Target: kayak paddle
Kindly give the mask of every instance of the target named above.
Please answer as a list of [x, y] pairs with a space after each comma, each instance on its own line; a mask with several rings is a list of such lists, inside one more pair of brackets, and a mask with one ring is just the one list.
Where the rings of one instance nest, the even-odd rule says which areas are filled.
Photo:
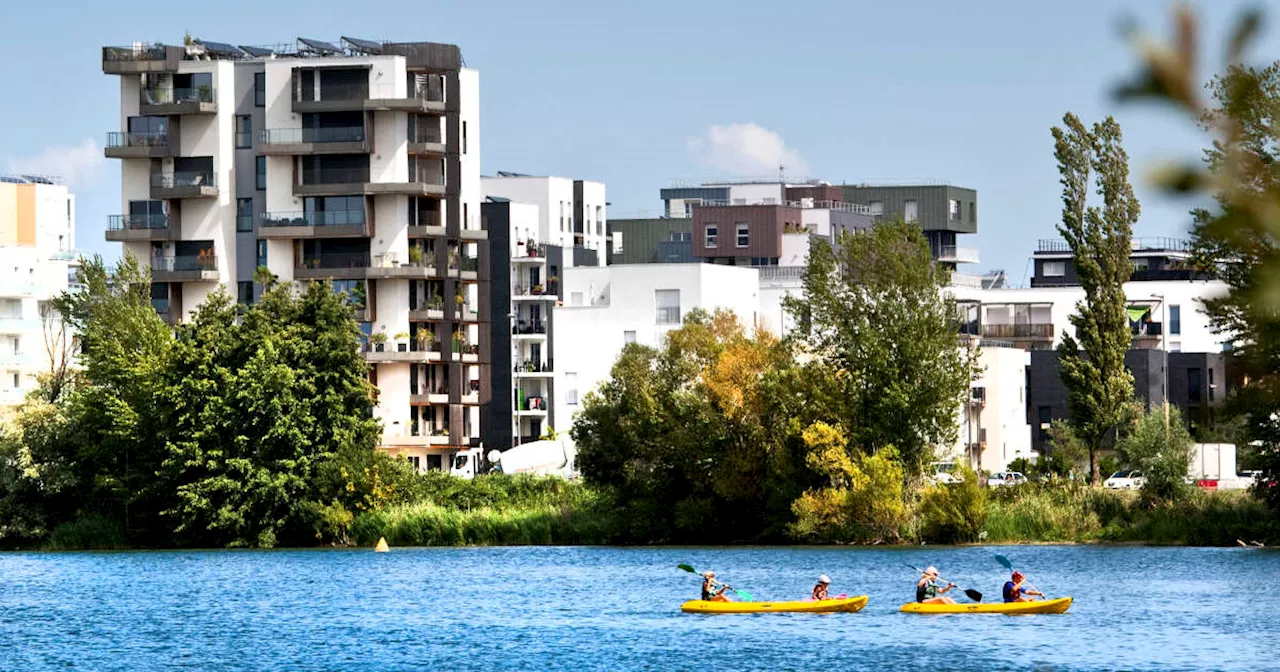
[[[1013, 564], [1006, 556], [999, 554], [995, 554], [996, 560], [1006, 569], [1011, 571], [1015, 570]], [[1033, 590], [1044, 593], [1029, 581], [1026, 581], [1024, 576], [1024, 583]], [[1047, 599], [1042, 593], [1041, 599]]]
[[[967, 597], [976, 602], [981, 602], [983, 597], [982, 593], [976, 590], [964, 588], [957, 586], [956, 587], [961, 589]], [[911, 565], [904, 563], [910, 568], [914, 570], [921, 575], [924, 575], [924, 571]], [[952, 585], [956, 585], [953, 582]]]
[[[725, 586], [727, 589], [732, 591], [741, 599], [745, 601], [753, 601], [753, 598], [750, 593], [736, 589], [726, 584], [720, 584]], [[677, 565], [678, 569], [697, 575], [701, 576], [701, 574], [688, 564], [681, 563]]]

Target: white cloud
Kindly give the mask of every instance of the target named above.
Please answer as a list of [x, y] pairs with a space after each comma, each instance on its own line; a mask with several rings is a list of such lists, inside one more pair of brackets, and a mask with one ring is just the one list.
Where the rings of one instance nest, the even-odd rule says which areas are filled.
[[58, 176], [73, 189], [90, 186], [99, 176], [105, 164], [105, 160], [102, 146], [90, 138], [86, 138], [77, 146], [58, 146], [48, 147], [39, 153], [31, 156], [23, 157], [8, 156], [6, 172]]
[[785, 172], [790, 175], [802, 176], [808, 174], [808, 165], [799, 153], [788, 147], [778, 134], [754, 123], [733, 123], [722, 125], [712, 125], [703, 136], [688, 138], [687, 148], [696, 160], [722, 171], [743, 175], [775, 175], [780, 165], [785, 166]]

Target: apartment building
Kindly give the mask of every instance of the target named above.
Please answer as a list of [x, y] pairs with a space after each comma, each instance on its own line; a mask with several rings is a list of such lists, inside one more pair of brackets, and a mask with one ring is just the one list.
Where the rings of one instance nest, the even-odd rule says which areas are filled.
[[877, 219], [898, 219], [919, 225], [929, 244], [935, 259], [954, 270], [958, 264], [979, 264], [979, 253], [976, 247], [958, 245], [964, 240], [958, 236], [977, 233], [977, 195], [975, 190], [945, 184], [923, 185], [846, 185], [839, 186], [840, 200], [866, 205]]
[[481, 187], [484, 195], [536, 206], [539, 212], [537, 238], [539, 242], [565, 249], [580, 248], [597, 252], [598, 265], [604, 265], [607, 233], [607, 202], [605, 185], [599, 182], [551, 176], [536, 176], [499, 170], [495, 175], [481, 177]]
[[[33, 175], [0, 175], [0, 419], [12, 413], [37, 385], [37, 375], [49, 371], [55, 359], [70, 354], [49, 338], [55, 334], [58, 321], [52, 320], [50, 301], [68, 288], [69, 276], [74, 270], [75, 197], [57, 178]], [[46, 326], [55, 331], [46, 333]]]
[[103, 48], [103, 72], [120, 78], [120, 129], [108, 134], [106, 156], [121, 159], [122, 191], [121, 213], [110, 218], [107, 237], [151, 267], [153, 304], [171, 322], [182, 321], [217, 286], [231, 287], [240, 301], [251, 302], [259, 291], [253, 275], [262, 266], [285, 282], [321, 281], [349, 294], [368, 342], [363, 346], [378, 393], [374, 412], [383, 424], [382, 448], [424, 469], [446, 467], [453, 452], [479, 441], [479, 405], [487, 396], [488, 296], [487, 239], [480, 220], [478, 72], [465, 68], [458, 46], [425, 42], [388, 43], [345, 37], [335, 43], [300, 37], [294, 44], [262, 47], [193, 40], [182, 46], [140, 44]]

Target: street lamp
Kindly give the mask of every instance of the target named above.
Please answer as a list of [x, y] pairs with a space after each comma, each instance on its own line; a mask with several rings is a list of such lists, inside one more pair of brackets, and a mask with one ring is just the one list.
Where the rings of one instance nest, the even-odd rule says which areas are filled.
[[1169, 416], [1168, 365], [1168, 354], [1167, 339], [1168, 335], [1167, 306], [1164, 294], [1153, 293], [1151, 298], [1159, 300], [1161, 308], [1161, 331], [1162, 365], [1162, 396], [1165, 430], [1168, 434]]

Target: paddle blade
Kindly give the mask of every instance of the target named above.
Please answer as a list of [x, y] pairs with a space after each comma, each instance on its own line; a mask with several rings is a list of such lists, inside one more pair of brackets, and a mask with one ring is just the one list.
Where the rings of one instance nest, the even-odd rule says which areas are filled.
[[735, 593], [741, 599], [745, 601], [752, 601], [754, 599], [750, 593], [741, 590], [733, 589]]
[[687, 564], [677, 564], [678, 568], [685, 571], [690, 573], [697, 574], [696, 570], [691, 566]]
[[996, 554], [995, 559], [1005, 568], [1011, 570], [1013, 569], [1013, 565], [1011, 561], [1004, 555]]
[[964, 592], [970, 599], [976, 602], [981, 602], [983, 597], [982, 593], [976, 590], [970, 589], [965, 589]]

